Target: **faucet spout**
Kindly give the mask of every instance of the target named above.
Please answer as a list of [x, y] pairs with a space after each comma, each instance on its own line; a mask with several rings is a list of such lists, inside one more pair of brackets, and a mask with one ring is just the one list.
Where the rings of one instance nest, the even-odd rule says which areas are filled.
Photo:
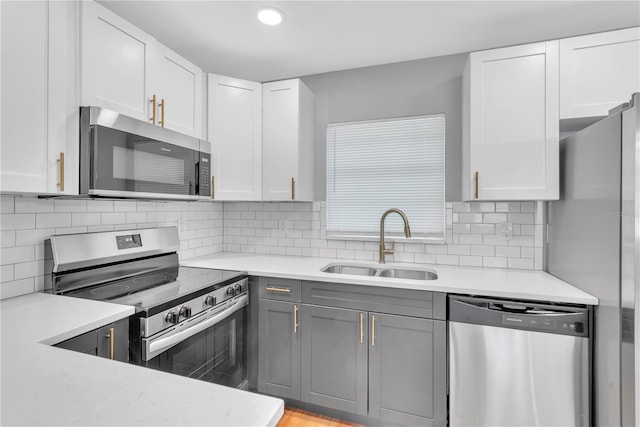
[[411, 233], [408, 219], [406, 215], [402, 210], [395, 208], [391, 208], [384, 212], [381, 217], [380, 224], [380, 231], [379, 254], [379, 263], [385, 263], [385, 254], [394, 254], [394, 246], [393, 241], [391, 248], [386, 248], [384, 240], [384, 225], [386, 217], [391, 213], [396, 213], [400, 215], [403, 220], [404, 224], [404, 231], [405, 237], [409, 238], [411, 237]]

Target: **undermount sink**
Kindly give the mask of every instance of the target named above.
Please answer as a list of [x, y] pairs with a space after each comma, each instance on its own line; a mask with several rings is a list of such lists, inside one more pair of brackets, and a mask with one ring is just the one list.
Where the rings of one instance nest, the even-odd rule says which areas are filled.
[[344, 264], [328, 264], [319, 271], [328, 273], [357, 275], [375, 277], [379, 277], [416, 280], [434, 280], [438, 278], [437, 273], [432, 270], [411, 269], [407, 268], [373, 266]]
[[377, 273], [377, 269], [365, 266], [354, 265], [340, 264], [331, 264], [326, 266], [321, 269], [322, 272], [342, 274], [362, 275], [367, 276], [373, 276]]
[[378, 272], [377, 276], [382, 277], [387, 277], [403, 279], [424, 280], [434, 280], [438, 278], [437, 273], [433, 271], [425, 270], [404, 269], [398, 268], [392, 268], [390, 269], [383, 269]]

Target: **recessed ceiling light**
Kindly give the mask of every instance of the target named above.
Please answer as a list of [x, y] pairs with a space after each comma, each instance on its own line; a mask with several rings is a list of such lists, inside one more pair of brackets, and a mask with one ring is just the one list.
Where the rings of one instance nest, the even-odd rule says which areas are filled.
[[257, 14], [258, 19], [264, 24], [272, 26], [280, 24], [283, 20], [284, 15], [281, 11], [275, 8], [271, 7], [265, 7], [258, 9]]

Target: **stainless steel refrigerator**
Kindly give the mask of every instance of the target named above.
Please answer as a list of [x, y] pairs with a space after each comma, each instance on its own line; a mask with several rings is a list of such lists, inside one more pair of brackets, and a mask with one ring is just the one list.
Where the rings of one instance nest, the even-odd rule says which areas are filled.
[[594, 426], [640, 426], [640, 353], [638, 335], [640, 324], [637, 308], [640, 304], [640, 93], [635, 92], [630, 102], [611, 111], [607, 117], [562, 140], [560, 144], [560, 200], [548, 204], [547, 272], [597, 297], [599, 301], [594, 320], [592, 402]]

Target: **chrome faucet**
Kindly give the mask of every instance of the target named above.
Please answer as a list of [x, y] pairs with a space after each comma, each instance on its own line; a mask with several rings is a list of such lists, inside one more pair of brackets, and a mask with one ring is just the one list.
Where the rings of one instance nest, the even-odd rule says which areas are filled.
[[391, 243], [391, 248], [385, 248], [384, 235], [384, 223], [386, 218], [389, 214], [393, 212], [398, 213], [402, 217], [404, 224], [404, 231], [405, 237], [409, 238], [411, 237], [411, 233], [408, 219], [406, 215], [402, 210], [395, 208], [391, 208], [384, 212], [381, 217], [380, 224], [380, 231], [379, 254], [379, 263], [385, 263], [385, 254], [394, 254], [394, 242]]

